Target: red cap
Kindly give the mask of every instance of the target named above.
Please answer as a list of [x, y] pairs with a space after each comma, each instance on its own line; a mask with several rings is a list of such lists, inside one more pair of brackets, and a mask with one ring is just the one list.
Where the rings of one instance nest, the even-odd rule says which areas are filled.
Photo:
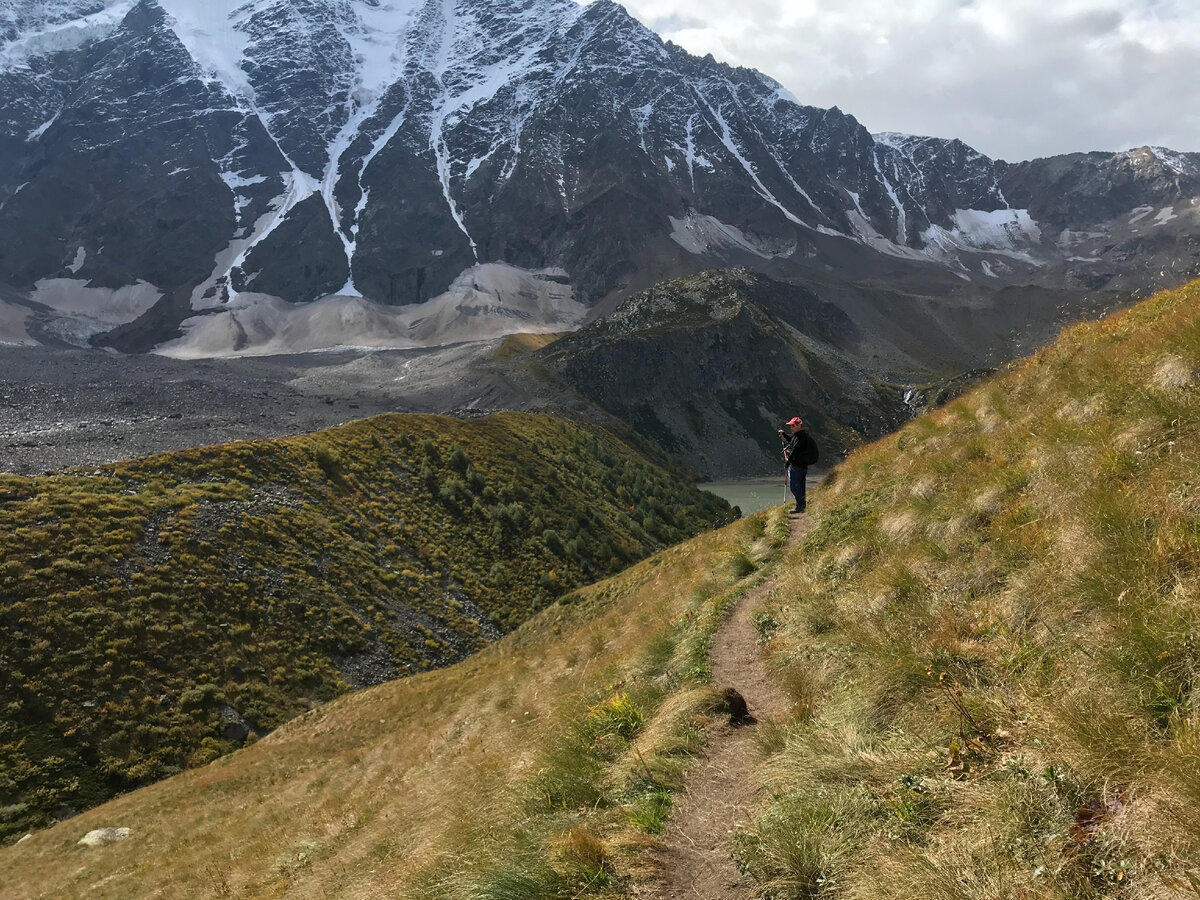
[[785, 424], [790, 425], [803, 425], [803, 420], [798, 417], [794, 417]]

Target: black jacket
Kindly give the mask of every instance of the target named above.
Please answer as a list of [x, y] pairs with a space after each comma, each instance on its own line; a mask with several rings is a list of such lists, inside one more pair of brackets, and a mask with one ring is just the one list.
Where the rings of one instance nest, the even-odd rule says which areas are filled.
[[784, 443], [783, 453], [785, 461], [792, 465], [791, 460], [796, 459], [794, 465], [798, 467], [807, 467], [805, 460], [809, 458], [813, 441], [807, 432], [802, 429], [793, 434], [785, 433], [783, 437]]

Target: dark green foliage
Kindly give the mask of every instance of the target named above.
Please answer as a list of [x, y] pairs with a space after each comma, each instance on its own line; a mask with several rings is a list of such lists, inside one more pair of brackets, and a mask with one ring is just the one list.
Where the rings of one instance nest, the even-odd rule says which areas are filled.
[[[304, 437], [190, 450], [114, 466], [99, 474], [75, 472], [42, 478], [0, 478], [0, 842], [148, 782], [204, 762], [357, 685], [452, 663], [484, 645], [491, 634], [513, 628], [561, 594], [732, 517], [725, 502], [681, 483], [607, 435], [598, 438], [551, 417], [506, 414], [469, 422], [428, 416], [387, 416]], [[656, 510], [651, 529], [643, 527], [637, 508]]]

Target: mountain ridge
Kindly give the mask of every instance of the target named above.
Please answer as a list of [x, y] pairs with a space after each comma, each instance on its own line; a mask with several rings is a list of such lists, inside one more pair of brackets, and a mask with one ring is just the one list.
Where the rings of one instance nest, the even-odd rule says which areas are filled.
[[[802, 279], [824, 265], [848, 266], [847, 253], [869, 274], [898, 266], [915, 277], [936, 267], [981, 284], [1130, 289], [1182, 280], [1200, 261], [1196, 242], [1200, 156], [1153, 149], [1009, 164], [991, 160], [956, 140], [870, 134], [842, 110], [806, 107], [766, 75], [691, 55], [659, 38], [609, 0], [582, 7], [570, 1], [370, 4], [362, 0], [257, 0], [249, 4], [153, 0], [64, 3], [49, 7], [47, 37], [28, 18], [32, 6], [7, 0], [8, 40], [0, 54], [0, 89], [9, 117], [0, 142], [0, 276], [67, 318], [77, 313], [38, 286], [56, 280], [82, 304], [104, 313], [107, 300], [94, 289], [124, 290], [145, 282], [147, 302], [159, 303], [133, 348], [146, 349], [170, 337], [189, 315], [216, 312], [242, 292], [301, 304], [340, 294], [389, 305], [423, 304], [481, 262], [563, 271], [584, 304], [622, 295], [652, 271], [657, 279], [719, 265], [752, 264], [777, 277]], [[134, 312], [103, 315], [68, 339], [82, 342], [130, 325]]]
[[9, 837], [251, 743], [301, 711], [353, 689], [451, 664], [476, 652], [569, 590], [731, 516], [727, 503], [662, 469], [601, 428], [592, 433], [548, 416], [508, 413], [465, 421], [433, 416], [387, 415], [299, 437], [195, 449], [38, 478], [0, 475], [0, 557], [0, 688], [8, 699], [0, 717], [0, 834]]

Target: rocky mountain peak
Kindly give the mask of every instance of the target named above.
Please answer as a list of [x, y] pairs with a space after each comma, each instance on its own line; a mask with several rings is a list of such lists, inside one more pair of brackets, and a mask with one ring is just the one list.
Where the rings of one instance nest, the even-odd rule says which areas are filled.
[[[60, 337], [73, 341], [99, 336], [115, 322], [104, 291], [136, 290], [162, 299], [135, 346], [158, 344], [190, 316], [258, 302], [304, 304], [339, 295], [391, 307], [424, 303], [446, 292], [463, 273], [485, 263], [564, 271], [580, 300], [616, 299], [655, 279], [711, 266], [749, 265], [794, 278], [819, 267], [950, 272], [979, 284], [1107, 284], [1124, 276], [1125, 228], [1154, 228], [1154, 251], [1193, 263], [1193, 252], [1175, 243], [1196, 229], [1197, 157], [1156, 148], [1010, 164], [992, 160], [957, 140], [869, 134], [852, 115], [803, 105], [771, 78], [669, 45], [610, 0], [580, 6], [570, 0], [55, 0], [0, 2], [0, 280], [25, 295]], [[1129, 222], [1147, 205], [1157, 213], [1144, 226]]]

